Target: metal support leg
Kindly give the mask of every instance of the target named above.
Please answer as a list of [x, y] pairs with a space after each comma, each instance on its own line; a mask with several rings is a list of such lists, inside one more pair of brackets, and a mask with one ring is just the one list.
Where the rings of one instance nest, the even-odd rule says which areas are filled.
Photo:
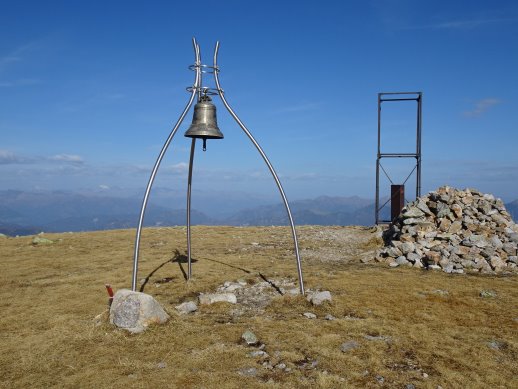
[[252, 142], [262, 157], [269, 169], [276, 183], [284, 203], [288, 216], [291, 228], [294, 243], [300, 292], [303, 296], [305, 293], [299, 251], [297, 236], [295, 227], [289, 205], [285, 194], [279, 179], [272, 165], [263, 150], [247, 128], [231, 108], [226, 99], [220, 85], [218, 73], [217, 61], [217, 57], [219, 49], [219, 42], [216, 42], [214, 54], [214, 75], [216, 86], [219, 92], [219, 95], [224, 105], [230, 114]]
[[190, 280], [192, 275], [191, 250], [191, 192], [192, 176], [194, 156], [196, 140], [196, 138], [192, 139], [191, 147], [189, 165], [188, 177], [187, 198], [187, 244], [188, 266], [187, 278]]
[[[160, 165], [171, 142], [179, 127], [183, 121], [193, 102], [198, 88], [199, 88], [200, 72], [196, 72], [194, 86], [192, 89], [190, 98], [188, 102], [162, 148], [153, 168], [146, 188], [140, 212], [135, 241], [134, 256], [132, 280], [132, 291], [136, 291], [138, 267], [138, 261], [141, 235], [145, 213], [151, 189]], [[193, 42], [196, 63], [200, 63], [200, 57], [199, 48], [194, 37]]]

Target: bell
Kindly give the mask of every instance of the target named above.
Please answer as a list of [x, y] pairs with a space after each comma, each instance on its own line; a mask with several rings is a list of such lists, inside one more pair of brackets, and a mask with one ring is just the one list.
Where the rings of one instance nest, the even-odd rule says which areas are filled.
[[195, 105], [194, 110], [193, 120], [191, 125], [184, 135], [185, 137], [196, 138], [201, 138], [205, 141], [207, 139], [221, 139], [225, 137], [218, 128], [216, 116], [216, 108], [209, 96], [206, 95], [201, 97], [200, 101]]

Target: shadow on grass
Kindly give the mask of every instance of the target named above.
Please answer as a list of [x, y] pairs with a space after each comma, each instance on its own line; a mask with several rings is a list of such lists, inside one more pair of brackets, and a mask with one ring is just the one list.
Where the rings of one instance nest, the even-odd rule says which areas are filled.
[[[152, 276], [160, 269], [168, 263], [178, 263], [181, 272], [185, 280], [187, 280], [187, 274], [185, 270], [182, 265], [183, 263], [187, 263], [188, 259], [186, 255], [182, 254], [176, 249], [172, 258], [164, 262], [158, 266], [148, 274], [140, 288], [140, 292], [143, 292], [147, 284]], [[194, 263], [198, 261], [195, 259], [191, 258], [191, 262]], [[170, 281], [173, 277], [168, 277], [167, 280]]]

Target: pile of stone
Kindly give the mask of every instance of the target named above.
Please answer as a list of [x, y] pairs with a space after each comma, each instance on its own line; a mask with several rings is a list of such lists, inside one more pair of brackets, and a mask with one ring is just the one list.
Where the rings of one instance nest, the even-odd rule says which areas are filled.
[[508, 271], [518, 271], [518, 225], [513, 222], [502, 201], [489, 194], [485, 194], [473, 189], [460, 190], [445, 186], [407, 205], [384, 233], [385, 247], [378, 251], [376, 260], [387, 262], [392, 266], [404, 265], [442, 270], [448, 273], [463, 273], [469, 271], [488, 273]]

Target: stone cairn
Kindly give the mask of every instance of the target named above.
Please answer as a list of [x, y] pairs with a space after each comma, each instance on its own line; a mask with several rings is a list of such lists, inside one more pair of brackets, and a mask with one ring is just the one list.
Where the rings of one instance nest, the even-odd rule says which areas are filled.
[[376, 261], [389, 263], [393, 267], [403, 265], [441, 270], [450, 273], [478, 272], [487, 273], [497, 273], [505, 271], [518, 271], [518, 225], [513, 222], [502, 201], [489, 194], [483, 194], [473, 189], [460, 190], [445, 186], [408, 204], [383, 234], [385, 247], [377, 252]]

